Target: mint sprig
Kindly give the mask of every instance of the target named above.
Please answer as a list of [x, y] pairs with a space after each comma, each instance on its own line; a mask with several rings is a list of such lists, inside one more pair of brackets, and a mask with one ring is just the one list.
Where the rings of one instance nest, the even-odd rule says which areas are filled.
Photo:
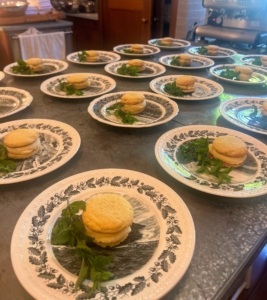
[[82, 51], [81, 53], [78, 53], [78, 61], [81, 62], [85, 62], [86, 61], [86, 57], [87, 55], [86, 51]]
[[71, 95], [76, 94], [74, 95], [80, 96], [84, 94], [81, 90], [77, 89], [75, 89], [73, 85], [71, 85], [68, 83], [58, 79], [59, 84], [60, 86], [60, 90], [66, 93], [66, 95]]
[[18, 74], [21, 73], [19, 74], [31, 75], [35, 74], [34, 71], [29, 68], [29, 66], [27, 66], [26, 62], [20, 59], [17, 62], [18, 65], [11, 67], [11, 71], [12, 70], [14, 74]]
[[175, 81], [171, 83], [167, 83], [163, 88], [165, 92], [174, 96], [178, 96], [183, 97], [184, 95], [184, 94], [181, 88], [176, 86], [176, 81]]
[[83, 201], [75, 201], [62, 210], [61, 217], [53, 228], [51, 242], [52, 245], [64, 245], [74, 247], [78, 256], [82, 258], [82, 262], [78, 277], [75, 286], [77, 290], [86, 278], [93, 281], [93, 286], [88, 296], [91, 296], [95, 290], [101, 290], [101, 283], [108, 280], [113, 277], [112, 273], [105, 270], [106, 266], [111, 262], [113, 256], [96, 255], [86, 244], [94, 240], [86, 234], [85, 228], [80, 215], [78, 213], [86, 209], [86, 203]]
[[240, 73], [241, 72], [236, 72], [233, 70], [227, 67], [226, 66], [225, 70], [220, 73], [220, 76], [224, 78], [235, 80], [239, 78], [238, 77]]
[[12, 172], [16, 170], [16, 163], [14, 162], [10, 159], [8, 157], [6, 147], [5, 149], [4, 145], [0, 144], [0, 172], [4, 173], [8, 173]]
[[129, 66], [128, 68], [127, 64], [122, 64], [122, 66], [121, 67], [117, 69], [117, 73], [122, 75], [137, 76], [138, 76], [138, 67], [134, 66]]
[[134, 52], [134, 50], [130, 49], [123, 49], [123, 52], [126, 53], [133, 54]]
[[199, 54], [203, 55], [207, 53], [207, 48], [203, 46], [202, 47], [197, 49], [198, 54]]
[[106, 108], [108, 114], [110, 114], [109, 110], [114, 110], [114, 116], [115, 116], [119, 119], [121, 119], [122, 123], [126, 124], [130, 124], [131, 125], [136, 122], [138, 121], [138, 119], [134, 117], [133, 117], [131, 112], [125, 112], [122, 110], [123, 104], [124, 103], [118, 102]]

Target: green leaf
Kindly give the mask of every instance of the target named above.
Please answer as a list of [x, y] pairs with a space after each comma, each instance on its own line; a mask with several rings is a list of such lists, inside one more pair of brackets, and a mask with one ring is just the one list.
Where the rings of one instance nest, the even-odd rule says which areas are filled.
[[11, 70], [14, 72], [12, 73], [19, 74], [17, 73], [31, 75], [35, 74], [33, 70], [32, 70], [27, 66], [26, 62], [20, 59], [20, 60], [17, 61], [17, 64], [19, 65], [11, 67]]
[[8, 156], [7, 155], [7, 151], [5, 147], [3, 146], [5, 145], [0, 144], [0, 160], [3, 160], [7, 158]]
[[12, 160], [5, 158], [7, 159], [1, 160], [0, 161], [0, 172], [7, 173], [8, 173], [12, 172], [16, 170], [16, 162], [15, 164]]
[[86, 61], [86, 57], [87, 55], [86, 51], [82, 51], [81, 53], [78, 53], [78, 61], [81, 62], [85, 62]]
[[66, 95], [71, 95], [76, 94], [74, 95], [80, 96], [84, 94], [81, 90], [77, 89], [75, 89], [73, 85], [68, 84], [67, 82], [63, 82], [63, 81], [58, 79], [59, 85], [60, 90], [66, 93]]
[[95, 259], [97, 267], [97, 269], [101, 269], [107, 266], [113, 259], [113, 257], [111, 256], [102, 256], [100, 255], [95, 258]]
[[202, 55], [207, 53], [207, 48], [203, 46], [200, 48], [198, 48], [197, 52]]
[[240, 73], [241, 72], [236, 72], [233, 70], [227, 67], [225, 67], [225, 71], [222, 71], [220, 74], [221, 77], [234, 80], [238, 79], [238, 77]]
[[138, 67], [134, 66], [129, 66], [128, 68], [127, 64], [123, 64], [120, 68], [117, 69], [117, 73], [122, 75], [137, 76], [138, 76]]
[[124, 53], [134, 53], [134, 51], [130, 49], [123, 49]]
[[118, 102], [106, 108], [106, 110], [110, 110], [121, 109], [123, 105], [123, 103], [122, 102]]
[[261, 57], [256, 57], [252, 63], [253, 65], [262, 66], [262, 62]]
[[217, 172], [221, 169], [222, 165], [222, 163], [220, 160], [217, 165], [215, 165], [210, 169], [210, 173], [213, 174]]
[[82, 210], [84, 211], [86, 207], [86, 203], [85, 202], [81, 200], [82, 201], [76, 201], [67, 206], [68, 207], [62, 210], [62, 214], [60, 214], [64, 217], [69, 216], [69, 214], [73, 215], [77, 214], [80, 210]]
[[176, 86], [176, 81], [175, 81], [171, 83], [167, 83], [163, 88], [165, 92], [175, 96], [179, 96], [183, 97], [184, 95], [184, 94], [181, 88]]
[[80, 270], [77, 280], [75, 284], [75, 288], [77, 289], [84, 280], [87, 279], [88, 274], [89, 266], [85, 264], [85, 260], [83, 257], [82, 262], [82, 264]]

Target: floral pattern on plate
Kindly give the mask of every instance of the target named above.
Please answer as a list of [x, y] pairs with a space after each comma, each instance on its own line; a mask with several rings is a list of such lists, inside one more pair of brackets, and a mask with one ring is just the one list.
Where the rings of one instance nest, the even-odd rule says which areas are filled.
[[243, 64], [250, 65], [261, 68], [266, 69], [267, 69], [267, 67], [262, 65], [262, 64], [260, 65], [254, 64], [255, 59], [258, 59], [262, 57], [264, 55], [245, 55], [241, 57], [240, 56], [240, 60]]
[[160, 45], [156, 42], [160, 42], [163, 40], [161, 39], [152, 39], [148, 41], [148, 44], [164, 49], [171, 49], [169, 50], [176, 49], [182, 49], [191, 45], [191, 43], [185, 40], [179, 39], [173, 39], [173, 45], [170, 46], [166, 45]]
[[5, 135], [13, 130], [29, 128], [38, 132], [41, 145], [38, 153], [26, 159], [16, 160], [17, 167], [16, 171], [9, 173], [0, 175], [0, 184], [7, 184], [29, 180], [46, 174], [60, 167], [70, 160], [77, 152], [80, 146], [80, 137], [77, 131], [72, 127], [64, 123], [52, 120], [40, 119], [26, 119], [24, 120], [18, 120], [0, 124], [0, 141], [2, 141]]
[[117, 83], [110, 77], [98, 74], [90, 73], [79, 73], [82, 74], [87, 75], [90, 82], [90, 86], [82, 90], [84, 95], [78, 96], [74, 94], [72, 95], [66, 95], [66, 93], [60, 90], [60, 86], [59, 81], [66, 81], [68, 76], [76, 74], [76, 73], [72, 74], [65, 74], [58, 76], [53, 77], [48, 79], [41, 84], [41, 91], [48, 95], [61, 98], [66, 98], [70, 99], [77, 98], [75, 99], [83, 98], [94, 97], [108, 92], [114, 89]]
[[106, 108], [120, 101], [121, 97], [128, 92], [122, 92], [107, 94], [101, 97], [96, 99], [89, 104], [88, 110], [89, 114], [95, 119], [103, 123], [115, 126], [122, 127], [140, 128], [145, 127], [150, 127], [165, 123], [175, 117], [178, 113], [178, 105], [173, 101], [165, 96], [157, 95], [153, 93], [146, 92], [140, 91], [145, 96], [146, 102], [146, 106], [144, 111], [134, 116], [138, 119], [138, 122], [132, 124], [132, 125], [123, 123], [112, 114], [112, 111], [107, 112]]
[[99, 61], [91, 62], [86, 61], [84, 62], [80, 62], [78, 58], [78, 54], [82, 52], [81, 51], [77, 51], [79, 52], [72, 53], [67, 56], [67, 60], [74, 63], [78, 64], [89, 65], [101, 65], [120, 60], [121, 57], [118, 54], [106, 51], [97, 51], [99, 54]]
[[27, 74], [19, 74], [21, 73], [15, 74], [11, 69], [11, 67], [19, 65], [17, 63], [13, 63], [5, 67], [4, 70], [5, 73], [13, 76], [24, 77], [38, 77], [50, 75], [58, 73], [63, 71], [67, 69], [68, 68], [68, 64], [65, 62], [60, 60], [50, 59], [42, 59], [43, 63], [43, 70], [37, 73], [29, 75]]
[[222, 93], [223, 93], [223, 87], [219, 84], [211, 80], [205, 78], [194, 76], [197, 80], [195, 84], [195, 91], [192, 93], [185, 93], [183, 97], [181, 96], [175, 96], [165, 92], [164, 87], [167, 83], [171, 83], [175, 81], [178, 77], [183, 75], [171, 75], [169, 76], [165, 76], [159, 77], [155, 79], [150, 82], [150, 88], [155, 92], [177, 100], [205, 100], [217, 97]]
[[259, 125], [255, 124], [250, 116], [250, 114], [254, 112], [254, 107], [258, 109], [257, 117], [260, 117], [260, 112], [264, 102], [267, 102], [267, 99], [259, 98], [237, 98], [233, 99], [223, 102], [220, 106], [220, 111], [223, 117], [230, 122], [242, 128], [255, 132], [267, 135], [267, 129], [261, 128]]
[[122, 75], [118, 73], [117, 74], [117, 69], [121, 67], [122, 67], [123, 64], [127, 64], [128, 62], [128, 60], [124, 60], [126, 61], [118, 61], [120, 62], [111, 63], [105, 66], [105, 71], [110, 74], [113, 75], [117, 76], [122, 77], [137, 79], [149, 78], [157, 76], [162, 74], [167, 70], [163, 66], [157, 63], [150, 62], [148, 61], [144, 61], [145, 66], [145, 70], [141, 72], [138, 72], [138, 76]]
[[189, 53], [193, 55], [197, 55], [207, 57], [213, 59], [223, 59], [232, 57], [236, 55], [237, 53], [236, 51], [226, 48], [224, 48], [220, 47], [217, 55], [213, 55], [199, 54], [197, 50], [201, 48], [201, 46], [197, 46], [199, 47], [193, 47], [188, 50]]
[[[179, 181], [195, 189], [208, 193], [225, 197], [244, 198], [259, 196], [267, 193], [267, 146], [256, 139], [240, 132], [225, 128], [213, 126], [194, 125], [196, 126], [185, 126], [177, 128], [166, 133], [159, 138], [155, 147], [155, 154], [158, 161], [162, 168], [173, 177]], [[232, 135], [242, 139], [248, 147], [249, 152], [245, 164], [231, 171], [229, 175], [233, 177], [231, 183], [218, 185], [215, 177], [197, 173], [197, 169], [196, 162], [184, 162], [179, 155], [179, 147], [189, 141], [204, 137], [208, 137], [211, 143], [217, 137], [224, 135]]]
[[[162, 296], [181, 279], [189, 265], [194, 251], [195, 238], [194, 225], [190, 213], [182, 200], [176, 193], [163, 183], [147, 175], [138, 172], [118, 169], [104, 169], [85, 172], [65, 179], [55, 184], [43, 192], [32, 201], [22, 214], [16, 225], [11, 242], [11, 257], [15, 272], [22, 285], [35, 299], [67, 299], [89, 299], [88, 294], [90, 287], [87, 280], [83, 283], [80, 290], [76, 291], [74, 287], [76, 279], [74, 263], [75, 257], [70, 248], [65, 246], [51, 246], [51, 231], [61, 212], [66, 206], [67, 200], [71, 202], [82, 199], [87, 200], [97, 193], [115, 193], [124, 196], [132, 205], [134, 209], [133, 232], [122, 244], [106, 250], [95, 245], [94, 250], [114, 255], [114, 266], [110, 265], [115, 275], [114, 280], [102, 283], [102, 292], [95, 292], [92, 299], [122, 299], [126, 297], [130, 299], [154, 299]], [[68, 266], [63, 263], [68, 260]], [[141, 250], [143, 255], [139, 256]]]
[[10, 87], [5, 87], [7, 88], [0, 88], [0, 118], [3, 118], [18, 112], [24, 109], [30, 105], [33, 99], [33, 98], [30, 93], [27, 92], [27, 91]]

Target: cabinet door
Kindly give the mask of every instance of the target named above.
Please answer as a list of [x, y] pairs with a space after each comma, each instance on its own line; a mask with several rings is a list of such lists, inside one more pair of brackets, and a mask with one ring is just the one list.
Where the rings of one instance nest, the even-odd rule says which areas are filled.
[[103, 38], [104, 48], [111, 51], [113, 47], [120, 44], [135, 43], [140, 43], [147, 44], [147, 42], [150, 38], [151, 34], [151, 27], [152, 5], [153, 0], [102, 0], [101, 3], [102, 14], [103, 30]]

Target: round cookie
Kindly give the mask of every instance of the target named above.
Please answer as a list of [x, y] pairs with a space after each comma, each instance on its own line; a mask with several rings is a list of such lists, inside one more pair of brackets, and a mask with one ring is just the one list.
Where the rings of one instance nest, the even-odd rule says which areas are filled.
[[86, 51], [86, 61], [91, 62], [99, 61], [100, 57], [99, 56], [99, 52], [94, 50], [89, 50], [91, 51]]
[[13, 148], [23, 147], [31, 144], [36, 141], [38, 137], [38, 133], [35, 131], [31, 129], [18, 129], [10, 132], [5, 136], [3, 142], [5, 146]]
[[134, 92], [127, 92], [129, 93], [125, 93], [121, 98], [121, 102], [124, 104], [128, 104], [127, 105], [131, 104], [132, 105], [140, 103], [144, 101], [145, 99], [144, 95], [142, 93]]
[[161, 42], [162, 42], [162, 44], [169, 46], [173, 45], [173, 38], [169, 37], [164, 37], [166, 38], [163, 38]]
[[221, 136], [214, 139], [213, 144], [214, 149], [219, 153], [230, 157], [242, 157], [246, 155], [247, 155], [248, 151], [246, 144], [239, 138], [232, 136], [227, 135], [225, 136]]
[[131, 50], [135, 51], [133, 52], [139, 54], [143, 53], [143, 46], [139, 44], [132, 44], [131, 46]]
[[8, 153], [16, 155], [22, 155], [20, 156], [26, 155], [26, 156], [31, 153], [35, 151], [35, 150], [39, 150], [40, 146], [40, 141], [38, 138], [36, 141], [29, 145], [21, 147], [11, 147], [5, 146], [8, 152]]
[[100, 194], [95, 196], [88, 200], [86, 204], [86, 208], [82, 215], [82, 219], [84, 223], [87, 227], [93, 231], [101, 233], [117, 233], [123, 230], [131, 225], [133, 220], [133, 209], [130, 203], [126, 199], [119, 195], [115, 194]]
[[138, 72], [144, 71], [145, 69], [145, 64], [143, 60], [138, 59], [134, 59], [129, 61], [128, 62], [128, 66], [134, 66], [138, 68]]
[[20, 154], [16, 154], [8, 152], [7, 153], [8, 157], [14, 159], [25, 159], [32, 156], [38, 152], [39, 150], [39, 148], [36, 149], [28, 153]]

